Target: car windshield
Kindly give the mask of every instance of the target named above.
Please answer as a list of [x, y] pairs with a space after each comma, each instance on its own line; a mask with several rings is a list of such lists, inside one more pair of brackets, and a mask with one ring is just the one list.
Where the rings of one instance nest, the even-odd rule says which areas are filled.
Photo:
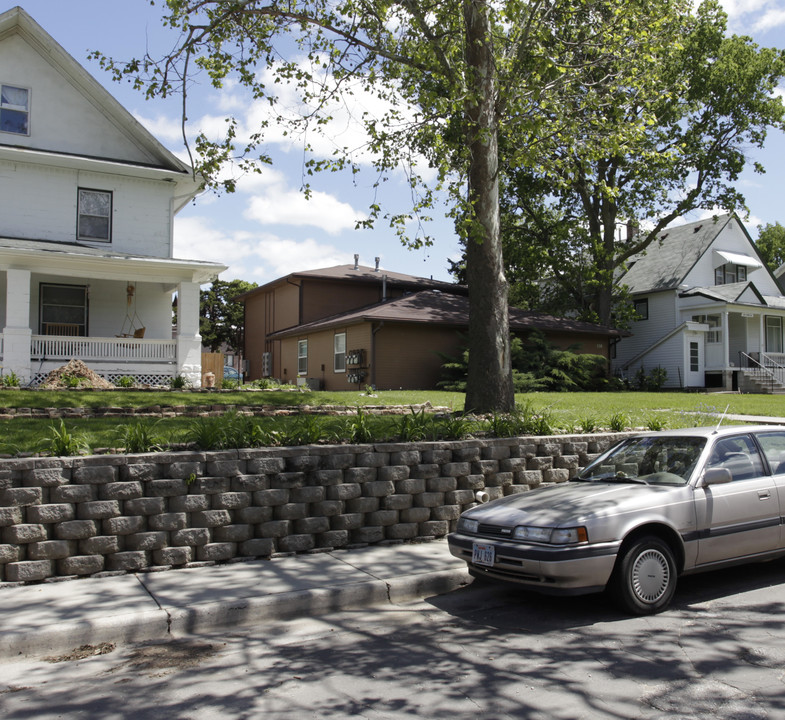
[[687, 484], [706, 442], [705, 438], [684, 436], [647, 436], [625, 440], [592, 462], [580, 473], [577, 479], [581, 481], [626, 482], [637, 482], [645, 484]]

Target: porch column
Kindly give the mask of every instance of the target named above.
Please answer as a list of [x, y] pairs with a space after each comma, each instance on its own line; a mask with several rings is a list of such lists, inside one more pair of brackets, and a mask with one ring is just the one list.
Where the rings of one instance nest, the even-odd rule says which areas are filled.
[[181, 282], [178, 286], [177, 321], [177, 373], [188, 379], [193, 387], [201, 387], [201, 336], [199, 332], [199, 313], [200, 287], [198, 283]]
[[731, 359], [730, 358], [729, 323], [729, 312], [725, 311], [721, 313], [723, 356], [724, 359], [722, 372], [723, 380], [723, 388], [729, 391], [732, 387], [732, 371], [730, 368]]
[[28, 384], [31, 379], [31, 343], [32, 331], [30, 327], [30, 292], [31, 274], [30, 270], [8, 269], [6, 273], [7, 281], [6, 306], [6, 318], [3, 330], [3, 374], [7, 375], [13, 372], [18, 376], [22, 384]]

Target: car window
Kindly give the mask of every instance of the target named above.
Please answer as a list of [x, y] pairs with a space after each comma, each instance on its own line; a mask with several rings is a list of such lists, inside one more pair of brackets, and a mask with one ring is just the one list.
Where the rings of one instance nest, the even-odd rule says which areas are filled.
[[755, 434], [758, 441], [763, 450], [773, 474], [781, 474], [785, 473], [785, 431], [773, 431]]
[[590, 464], [580, 475], [580, 479], [635, 478], [653, 484], [685, 484], [690, 478], [706, 442], [704, 438], [684, 436], [645, 436], [626, 440]]
[[737, 481], [758, 477], [763, 474], [763, 464], [759, 453], [751, 437], [747, 435], [742, 435], [719, 439], [713, 447], [707, 462], [707, 468], [722, 468], [730, 470], [732, 481]]

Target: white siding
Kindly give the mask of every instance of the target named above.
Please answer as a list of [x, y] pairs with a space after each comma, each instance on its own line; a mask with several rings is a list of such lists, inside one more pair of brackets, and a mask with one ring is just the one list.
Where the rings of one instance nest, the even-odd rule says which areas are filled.
[[[621, 368], [630, 360], [665, 336], [680, 323], [676, 309], [676, 298], [674, 292], [661, 292], [648, 295], [648, 319], [634, 322], [630, 325], [631, 336], [622, 338], [616, 347], [616, 358], [613, 363], [614, 368]], [[649, 358], [643, 358], [644, 364], [648, 367], [650, 363]]]
[[24, 239], [69, 242], [76, 242], [77, 204], [78, 187], [109, 191], [113, 192], [112, 243], [92, 243], [95, 247], [111, 249], [118, 252], [168, 258], [172, 256], [170, 227], [172, 219], [170, 201], [174, 185], [163, 181], [138, 180], [126, 177], [45, 166], [0, 162], [0, 235]]
[[685, 383], [684, 370], [684, 336], [683, 332], [678, 332], [657, 347], [643, 358], [633, 364], [623, 375], [633, 382], [637, 373], [642, 366], [647, 375], [657, 367], [663, 367], [667, 372], [667, 377], [664, 387], [671, 388], [683, 387]]
[[27, 88], [31, 91], [30, 102], [30, 135], [25, 136], [0, 133], [3, 142], [19, 146], [148, 164], [159, 164], [156, 158], [135, 142], [73, 84], [70, 78], [41, 54], [19, 35], [12, 35], [0, 41], [0, 82]]

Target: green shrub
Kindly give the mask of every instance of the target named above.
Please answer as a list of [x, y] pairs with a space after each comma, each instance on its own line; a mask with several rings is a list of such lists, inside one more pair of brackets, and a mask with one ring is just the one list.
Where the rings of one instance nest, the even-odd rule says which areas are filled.
[[159, 452], [163, 450], [165, 443], [163, 439], [156, 431], [156, 427], [161, 420], [153, 422], [147, 420], [136, 420], [120, 427], [118, 431], [118, 440], [128, 453]]
[[579, 425], [583, 433], [591, 433], [595, 432], [598, 426], [597, 419], [593, 416], [585, 416], [579, 420]]
[[71, 431], [67, 428], [64, 420], [60, 419], [59, 425], [52, 424], [50, 428], [50, 436], [48, 446], [50, 454], [54, 456], [61, 457], [78, 455], [88, 450], [87, 442], [81, 434]]
[[14, 371], [11, 371], [8, 375], [0, 376], [0, 385], [7, 387], [20, 387], [20, 379]]
[[131, 376], [126, 375], [119, 378], [115, 381], [115, 385], [122, 388], [131, 388], [135, 386], [136, 382], [135, 378]]
[[240, 383], [238, 380], [234, 379], [223, 378], [221, 382], [221, 388], [227, 390], [235, 390], [240, 387]]
[[178, 374], [170, 379], [169, 384], [172, 389], [185, 389], [191, 387], [191, 383], [185, 376]]
[[630, 422], [630, 420], [626, 413], [622, 412], [617, 412], [610, 417], [609, 422], [609, 429], [613, 432], [622, 432], [626, 430]]

